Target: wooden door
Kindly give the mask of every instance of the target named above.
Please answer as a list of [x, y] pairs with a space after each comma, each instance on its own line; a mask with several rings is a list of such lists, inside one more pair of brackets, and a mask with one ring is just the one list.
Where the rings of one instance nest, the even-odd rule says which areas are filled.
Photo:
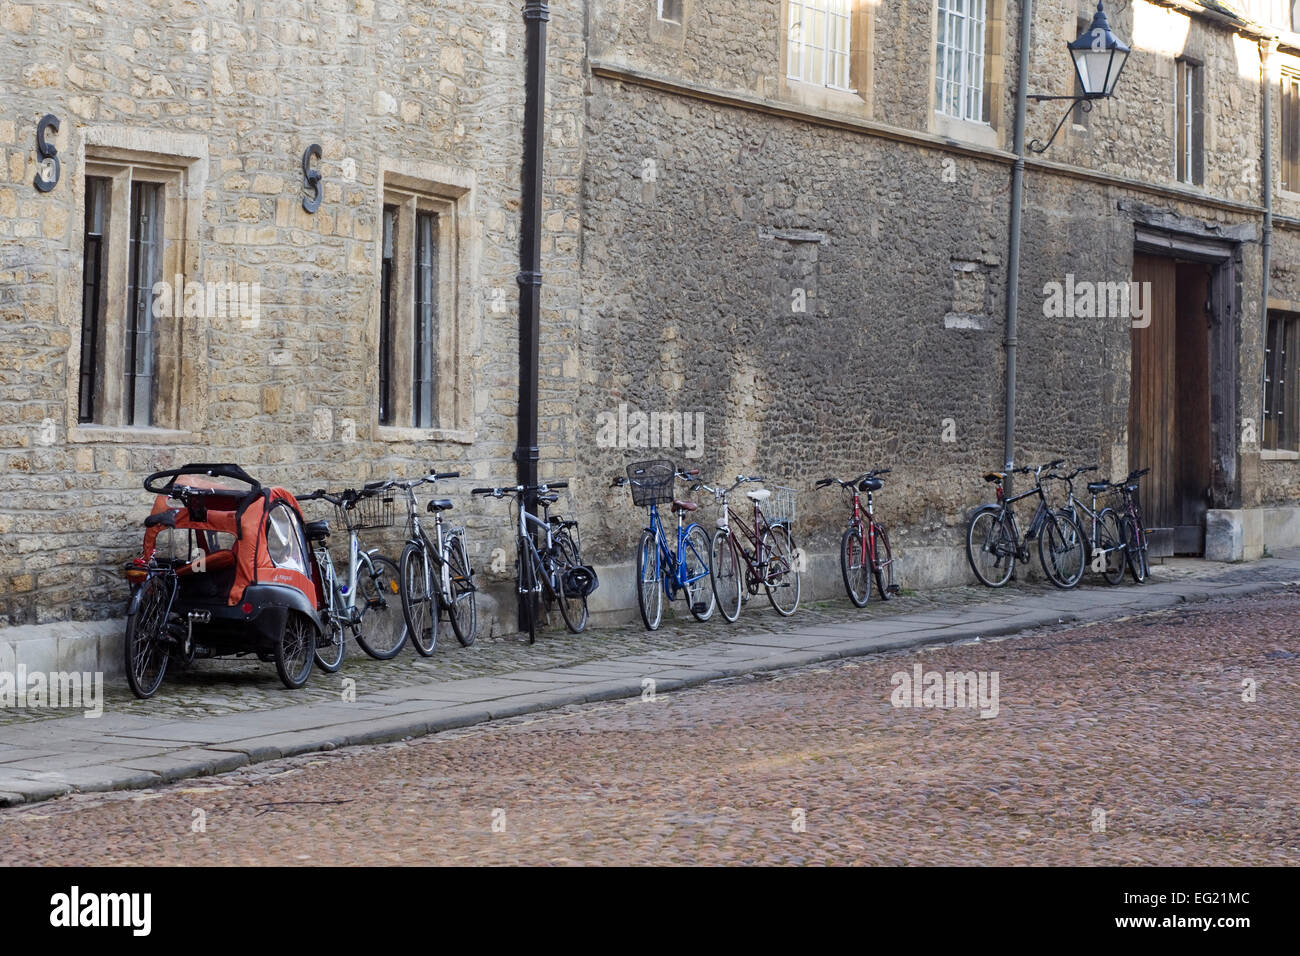
[[1131, 384], [1129, 415], [1129, 468], [1151, 468], [1140, 484], [1145, 523], [1149, 529], [1161, 529], [1150, 539], [1154, 554], [1203, 553], [1205, 494], [1210, 480], [1207, 299], [1209, 270], [1202, 264], [1179, 262], [1171, 258], [1137, 254], [1134, 258], [1133, 279], [1139, 283], [1150, 283], [1149, 326], [1131, 329]]

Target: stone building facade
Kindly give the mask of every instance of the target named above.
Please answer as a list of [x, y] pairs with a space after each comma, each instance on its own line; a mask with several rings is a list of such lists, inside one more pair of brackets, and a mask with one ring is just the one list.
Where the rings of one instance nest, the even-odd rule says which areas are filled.
[[[0, 662], [56, 658], [115, 668], [125, 588], [117, 569], [138, 548], [146, 472], [192, 460], [237, 460], [263, 480], [302, 490], [412, 473], [431, 462], [467, 476], [454, 495], [488, 591], [484, 626], [511, 627], [492, 599], [510, 586], [493, 553], [511, 542], [505, 507], [456, 493], [474, 484], [513, 481], [518, 369], [517, 286], [524, 30], [520, 2], [377, 0], [102, 0], [55, 6], [0, 0]], [[840, 503], [811, 489], [817, 477], [892, 467], [881, 503], [908, 588], [964, 581], [962, 519], [986, 492], [979, 475], [1001, 464], [1009, 189], [1020, 5], [1014, 0], [554, 0], [549, 20], [540, 399], [542, 476], [564, 477], [602, 581], [592, 608], [615, 617], [634, 607], [629, 560], [643, 517], [608, 480], [636, 458], [673, 457], [714, 478], [746, 471], [799, 489], [799, 540], [809, 554], [813, 593], [834, 594]], [[1237, 558], [1300, 541], [1300, 436], [1295, 429], [1300, 325], [1300, 100], [1286, 83], [1300, 72], [1300, 44], [1284, 4], [1124, 0], [1106, 12], [1133, 50], [1115, 97], [1073, 114], [1048, 152], [1028, 157], [1019, 308], [1017, 464], [1062, 456], [1118, 476], [1153, 452], [1168, 464], [1170, 522], [1205, 530], [1182, 548]], [[1093, 14], [1087, 0], [1036, 2], [1029, 90], [1069, 94], [1075, 78], [1064, 48]], [[1053, 311], [1052, 288], [1136, 281], [1163, 295], [1157, 337], [1114, 308]], [[145, 350], [134, 303], [145, 278], [173, 283], [172, 316], [155, 307]], [[1063, 106], [1030, 106], [1028, 135], [1046, 140]], [[644, 440], [612, 425], [639, 411], [669, 426]], [[1137, 380], [1160, 380], [1163, 392], [1135, 400]]]

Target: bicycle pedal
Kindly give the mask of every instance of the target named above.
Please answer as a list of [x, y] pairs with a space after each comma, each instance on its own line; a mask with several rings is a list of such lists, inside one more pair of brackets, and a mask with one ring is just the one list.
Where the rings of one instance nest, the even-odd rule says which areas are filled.
[[886, 588], [886, 593], [893, 595], [897, 595], [901, 593], [901, 586], [896, 584], [892, 584]]
[[703, 602], [696, 602], [691, 609], [695, 614], [704, 614], [708, 609], [708, 605]]

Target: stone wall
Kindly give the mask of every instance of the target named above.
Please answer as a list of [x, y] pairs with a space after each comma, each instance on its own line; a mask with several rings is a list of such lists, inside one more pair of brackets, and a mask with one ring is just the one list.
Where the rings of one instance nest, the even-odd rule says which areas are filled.
[[[150, 503], [139, 482], [149, 471], [193, 460], [237, 460], [264, 481], [303, 490], [419, 471], [426, 463], [467, 473], [463, 483], [512, 480], [517, 387], [517, 273], [524, 30], [519, 3], [487, 0], [470, 5], [392, 0], [215, 0], [207, 3], [98, 0], [84, 4], [28, 4], [0, 2], [0, 338], [0, 623], [11, 625], [120, 615], [127, 592], [117, 567], [140, 549], [141, 521]], [[185, 320], [186, 381], [202, 383], [186, 411], [188, 431], [127, 434], [77, 425], [75, 371], [79, 356], [84, 165], [87, 142], [190, 155], [193, 218], [188, 279], [259, 282], [262, 316], [255, 329], [236, 319]], [[431, 433], [376, 427], [380, 174], [385, 169], [470, 183], [458, 229], [463, 252], [455, 312], [460, 345], [456, 420]], [[578, 201], [582, 134], [583, 6], [576, 1], [552, 3], [548, 89], [550, 116], [545, 192], [542, 440], [550, 468], [569, 457], [567, 384], [576, 380]], [[34, 190], [36, 121], [46, 112], [57, 115], [62, 178], [49, 194]], [[474, 505], [458, 494], [458, 518], [468, 512], [478, 561], [511, 539], [503, 508]], [[300, 154], [313, 141], [322, 146], [323, 202], [315, 216], [302, 211]]]

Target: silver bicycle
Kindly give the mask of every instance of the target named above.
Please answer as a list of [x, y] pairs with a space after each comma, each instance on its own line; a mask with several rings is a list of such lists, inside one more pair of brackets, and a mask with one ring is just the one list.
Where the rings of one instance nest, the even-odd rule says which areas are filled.
[[316, 643], [315, 660], [319, 668], [332, 673], [339, 669], [344, 658], [347, 633], [351, 632], [358, 645], [373, 658], [384, 660], [395, 657], [407, 640], [407, 628], [401, 608], [398, 567], [391, 559], [363, 546], [358, 532], [392, 526], [392, 498], [378, 496], [379, 484], [372, 484], [361, 490], [345, 490], [333, 495], [322, 490], [298, 497], [299, 501], [322, 500], [332, 504], [340, 521], [348, 530], [348, 549], [345, 578], [340, 578], [327, 544], [330, 533], [329, 521], [321, 520], [306, 523], [305, 530], [320, 572], [326, 604], [323, 615], [326, 626], [325, 639]]
[[443, 513], [454, 508], [450, 499], [431, 499], [426, 510], [434, 516], [432, 535], [422, 526], [416, 489], [423, 484], [459, 477], [459, 472], [431, 473], [414, 480], [386, 482], [382, 487], [400, 490], [404, 496], [407, 512], [407, 540], [399, 564], [401, 604], [408, 632], [417, 651], [423, 656], [431, 656], [435, 650], [441, 618], [444, 612], [460, 644], [467, 647], [475, 642], [477, 623], [476, 591], [463, 528], [444, 525]]

